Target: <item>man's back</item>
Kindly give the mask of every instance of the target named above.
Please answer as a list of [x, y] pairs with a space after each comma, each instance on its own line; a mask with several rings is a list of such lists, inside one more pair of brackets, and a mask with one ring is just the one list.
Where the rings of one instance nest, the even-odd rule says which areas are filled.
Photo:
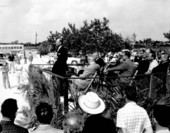
[[128, 133], [142, 133], [143, 130], [149, 127], [151, 127], [151, 124], [148, 116], [146, 111], [141, 107], [139, 106], [134, 102], [130, 102], [128, 103], [124, 106], [124, 107], [119, 110], [118, 109], [117, 118], [117, 127], [122, 128], [123, 128], [127, 129]]
[[132, 61], [128, 60], [122, 63], [122, 68], [124, 68], [120, 71], [119, 76], [123, 78], [120, 78], [121, 81], [127, 83], [129, 83], [131, 78], [132, 78], [135, 72], [136, 68], [136, 67]]
[[90, 118], [89, 116], [85, 122], [85, 124], [83, 130], [83, 132], [81, 133], [116, 133], [116, 128], [114, 122], [111, 120], [103, 117], [99, 115], [91, 115]]
[[146, 73], [149, 67], [149, 63], [150, 65], [149, 60], [141, 60], [139, 63], [137, 70], [138, 68], [138, 74], [145, 74], [145, 71]]
[[1, 121], [0, 123], [2, 127], [2, 133], [28, 133], [28, 130], [24, 128], [18, 126], [14, 124], [10, 121]]

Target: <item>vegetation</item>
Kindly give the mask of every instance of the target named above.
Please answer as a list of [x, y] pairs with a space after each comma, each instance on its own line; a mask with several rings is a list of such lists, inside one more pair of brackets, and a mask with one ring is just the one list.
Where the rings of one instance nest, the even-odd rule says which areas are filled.
[[[55, 39], [60, 38], [58, 37], [62, 36], [64, 45], [68, 48], [70, 52], [79, 53], [77, 52], [81, 51], [84, 53], [88, 53], [92, 52], [97, 51], [104, 53], [106, 52], [113, 51], [113, 52], [118, 51], [123, 48], [125, 48], [124, 42], [125, 42], [122, 37], [122, 36], [112, 32], [108, 25], [109, 25], [109, 21], [107, 18], [103, 18], [103, 20], [95, 19], [93, 20], [89, 23], [86, 21], [83, 22], [83, 26], [79, 28], [76, 28], [75, 24], [68, 24], [68, 28], [63, 28], [62, 33], [57, 32], [55, 33], [50, 32], [50, 34], [47, 39], [46, 43], [51, 47], [50, 51], [55, 51], [56, 49], [55, 43]], [[43, 49], [46, 49], [46, 45], [40, 45], [44, 47], [43, 48], [39, 50], [46, 51]]]
[[169, 43], [170, 41], [170, 31], [167, 33], [163, 33], [164, 37], [168, 39]]
[[[22, 87], [23, 92], [26, 92], [28, 100], [30, 105], [30, 109], [26, 108], [23, 112], [25, 114], [26, 118], [24, 124], [27, 124], [29, 128], [35, 127], [38, 125], [34, 111], [36, 107], [41, 101], [50, 103], [52, 105], [54, 113], [54, 116], [51, 124], [55, 127], [60, 128], [62, 128], [62, 122], [64, 118], [62, 112], [63, 112], [63, 108], [60, 103], [58, 90], [59, 86], [58, 84], [54, 84], [54, 83], [51, 79], [50, 81], [46, 79], [43, 73], [40, 69], [33, 66], [31, 66], [29, 70], [29, 84]], [[137, 89], [138, 94], [137, 97], [137, 103], [141, 106], [145, 108], [149, 114], [150, 118], [152, 118], [152, 110], [154, 105], [159, 103], [164, 104], [169, 104], [170, 97], [166, 95], [166, 93], [161, 91], [164, 90], [162, 81], [160, 80], [161, 74], [159, 75], [153, 75], [151, 78], [150, 75], [143, 75], [133, 81], [131, 85], [135, 85]], [[116, 114], [118, 109], [122, 107], [125, 103], [125, 100], [122, 94], [122, 89], [121, 91], [120, 86], [113, 86], [114, 84], [109, 80], [105, 78], [104, 77], [106, 84], [103, 84], [103, 78], [96, 78], [91, 86], [89, 91], [93, 91], [95, 92], [107, 103], [108, 107], [110, 107], [112, 111], [112, 118], [116, 119]], [[72, 103], [72, 107], [69, 103], [69, 111], [75, 112], [79, 114], [83, 115], [83, 113], [77, 105], [77, 98], [76, 96], [74, 103]], [[24, 122], [19, 122], [22, 123]]]

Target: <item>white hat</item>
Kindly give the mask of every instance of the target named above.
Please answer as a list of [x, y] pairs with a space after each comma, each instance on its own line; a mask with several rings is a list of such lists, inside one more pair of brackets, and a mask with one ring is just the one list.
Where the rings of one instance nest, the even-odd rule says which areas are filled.
[[90, 114], [99, 114], [103, 112], [105, 108], [105, 104], [104, 102], [96, 93], [92, 92], [89, 92], [85, 95], [83, 95], [79, 97], [78, 101], [79, 105], [83, 111], [84, 111]]

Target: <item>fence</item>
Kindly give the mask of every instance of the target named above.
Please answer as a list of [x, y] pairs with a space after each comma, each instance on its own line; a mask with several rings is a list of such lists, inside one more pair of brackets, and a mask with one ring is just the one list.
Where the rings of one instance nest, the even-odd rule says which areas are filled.
[[[145, 98], [150, 100], [154, 100], [158, 97], [165, 93], [169, 96], [170, 92], [169, 91], [169, 86], [170, 84], [169, 79], [170, 75], [167, 75], [163, 73], [156, 73], [158, 74], [146, 75], [139, 75], [134, 78], [131, 83], [136, 85], [136, 86], [138, 93], [138, 101], [143, 101], [145, 100], [141, 100]], [[94, 91], [97, 91], [100, 93], [103, 93], [98, 91], [101, 90], [105, 90], [105, 92], [109, 93], [111, 98], [110, 99], [112, 99], [112, 97], [115, 97], [115, 95], [121, 93], [119, 87], [123, 87], [121, 86], [114, 86], [114, 82], [115, 83], [113, 79], [114, 79], [118, 78], [114, 76], [109, 77], [105, 77], [95, 76], [96, 77], [92, 77], [88, 78], [91, 79], [95, 78], [91, 84], [91, 86], [88, 86], [88, 89], [90, 89]], [[46, 69], [51, 66], [49, 65], [45, 65], [37, 64], [33, 66], [35, 67], [33, 68], [37, 69], [41, 68], [44, 74], [48, 80], [51, 80], [52, 76], [63, 80], [65, 85], [62, 87], [66, 87], [61, 89], [65, 90], [64, 91], [64, 111], [67, 112], [68, 110], [68, 92], [69, 88], [68, 84], [68, 80], [72, 79], [74, 78], [68, 77], [63, 77], [59, 75], [54, 74]], [[167, 93], [164, 91], [166, 91], [165, 88], [167, 88]], [[143, 103], [139, 103], [143, 106], [144, 106]], [[114, 100], [116, 100], [115, 98]]]
[[[169, 74], [159, 73], [155, 73], [157, 74], [147, 75], [138, 75], [135, 77], [128, 77], [132, 79], [131, 80], [130, 84], [136, 86], [137, 90], [137, 101], [139, 105], [145, 108], [148, 112], [151, 118], [152, 118], [152, 109], [153, 105], [159, 102], [163, 102], [165, 104], [169, 104], [170, 99], [169, 96], [170, 92], [169, 90], [170, 82], [169, 80], [170, 76]], [[91, 81], [83, 93], [85, 93], [89, 91], [93, 91], [95, 92], [112, 108], [113, 112], [113, 117], [111, 118], [116, 118], [116, 113], [118, 109], [124, 105], [125, 101], [125, 99], [122, 94], [122, 89], [120, 88], [126, 87], [122, 84], [119, 84], [115, 85], [115, 79], [118, 77], [105, 75], [104, 77], [101, 73], [88, 78]], [[56, 110], [66, 113], [69, 111], [75, 111], [79, 109], [79, 106], [77, 106], [77, 100], [78, 96], [74, 97], [73, 102], [69, 101], [68, 97], [70, 88], [69, 89], [69, 85], [68, 80], [75, 79], [79, 79], [77, 78], [73, 78], [69, 76], [65, 77], [55, 74], [54, 74], [47, 68], [51, 68], [51, 65], [38, 64], [34, 64], [33, 66], [32, 64], [32, 71], [34, 71], [38, 72], [42, 74], [42, 76], [45, 76], [48, 81], [53, 81], [50, 83], [57, 82], [63, 82], [59, 84], [52, 89], [62, 89], [64, 93], [60, 100], [60, 103], [64, 105], [60, 107], [58, 107], [62, 109]], [[57, 120], [57, 127], [61, 127], [63, 118], [63, 114], [58, 115], [57, 113], [57, 119], [54, 120], [55, 121]], [[64, 101], [62, 103], [62, 99], [63, 97]], [[54, 103], [58, 105], [58, 102]], [[166, 93], [166, 89], [167, 87], [167, 91]], [[62, 88], [59, 87], [62, 86]], [[52, 90], [51, 93], [53, 92]], [[57, 95], [58, 96], [61, 94]]]

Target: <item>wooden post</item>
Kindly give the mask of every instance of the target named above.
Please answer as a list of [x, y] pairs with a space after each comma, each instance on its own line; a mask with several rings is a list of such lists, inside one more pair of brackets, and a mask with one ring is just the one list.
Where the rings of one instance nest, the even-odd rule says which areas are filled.
[[167, 96], [170, 96], [170, 74], [168, 73], [167, 72], [166, 81], [166, 86], [167, 92]]
[[66, 114], [68, 111], [68, 87], [69, 87], [68, 83], [68, 79], [64, 79], [63, 85], [64, 93], [64, 113]]
[[150, 77], [149, 88], [149, 98], [151, 98], [152, 92], [152, 83], [153, 75], [151, 73]]

